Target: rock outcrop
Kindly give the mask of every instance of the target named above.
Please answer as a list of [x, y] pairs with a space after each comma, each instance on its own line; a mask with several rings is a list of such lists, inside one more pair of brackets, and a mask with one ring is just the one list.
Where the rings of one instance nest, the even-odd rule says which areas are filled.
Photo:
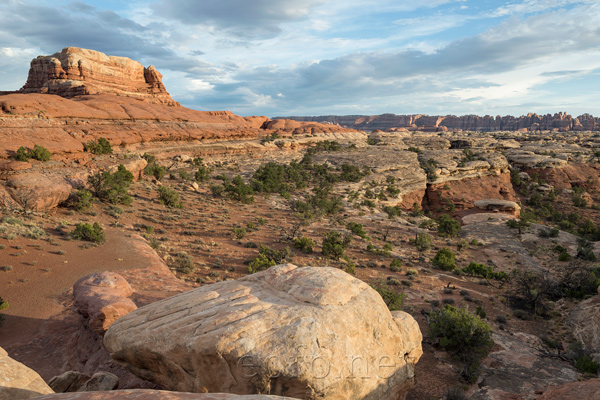
[[420, 332], [413, 318], [403, 312], [392, 316], [379, 294], [365, 283], [337, 269], [304, 267], [286, 264], [233, 281], [226, 281], [203, 287], [143, 307], [116, 321], [105, 334], [104, 343], [114, 359], [139, 376], [155, 382], [171, 390], [201, 392], [224, 392], [241, 394], [268, 393], [304, 399], [314, 398], [335, 399], [403, 399], [413, 382], [414, 366], [422, 354]]
[[138, 308], [134, 302], [127, 297], [133, 295], [133, 290], [127, 281], [119, 274], [112, 272], [103, 272], [84, 277], [77, 281], [73, 288], [73, 293], [75, 300], [75, 305], [78, 311], [83, 317], [92, 329], [101, 335], [119, 318]]
[[7, 353], [4, 349], [0, 348], [0, 400], [7, 400], [26, 399], [46, 394], [54, 393], [53, 391], [36, 372], [9, 357]]
[[138, 62], [125, 57], [108, 56], [98, 51], [73, 47], [66, 47], [61, 51], [49, 56], [40, 56], [32, 60], [27, 81], [20, 91], [24, 93], [37, 93], [54, 94], [64, 97], [70, 97], [93, 94], [106, 93], [142, 99], [146, 101], [174, 106], [179, 106], [177, 102], [173, 101], [162, 82], [162, 75], [152, 66], [145, 68]]
[[384, 114], [378, 115], [315, 116], [297, 117], [299, 116], [278, 117], [301, 121], [338, 124], [348, 128], [368, 131], [375, 130], [392, 130], [396, 128], [404, 128], [411, 130], [438, 132], [443, 132], [448, 130], [457, 131], [483, 131], [487, 132], [500, 131], [558, 131], [562, 132], [571, 131], [588, 131], [597, 130], [600, 125], [600, 119], [589, 114], [584, 114], [576, 118], [564, 112], [553, 114], [539, 115], [532, 113], [518, 117], [512, 116], [481, 116], [473, 115], [455, 116], [451, 115], [443, 116], [431, 116], [419, 114], [409, 115]]
[[155, 390], [117, 390], [119, 391], [101, 392], [93, 392], [65, 393], [41, 396], [36, 399], [41, 400], [294, 400], [286, 397], [263, 395], [247, 395], [217, 394], [174, 392]]
[[563, 385], [552, 387], [545, 391], [543, 395], [537, 398], [537, 400], [552, 400], [559, 399], [563, 400], [600, 399], [600, 379], [590, 379], [585, 381], [568, 383]]

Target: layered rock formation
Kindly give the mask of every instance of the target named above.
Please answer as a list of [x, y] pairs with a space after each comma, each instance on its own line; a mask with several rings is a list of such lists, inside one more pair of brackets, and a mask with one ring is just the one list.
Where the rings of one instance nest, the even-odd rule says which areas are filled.
[[224, 392], [241, 394], [268, 393], [304, 399], [403, 399], [412, 385], [415, 365], [422, 353], [420, 330], [415, 320], [408, 314], [400, 312], [393, 316], [377, 292], [365, 283], [337, 269], [329, 268], [298, 267], [290, 264], [272, 267], [267, 270], [233, 281], [225, 281], [202, 287], [139, 309], [118, 320], [107, 331], [103, 342], [114, 359], [139, 376], [153, 381], [171, 390], [202, 392]]
[[138, 62], [125, 57], [108, 56], [98, 51], [73, 47], [66, 47], [61, 51], [49, 56], [40, 56], [32, 60], [27, 81], [20, 92], [25, 93], [39, 93], [54, 94], [64, 97], [70, 97], [93, 94], [107, 93], [143, 99], [150, 102], [175, 106], [180, 105], [169, 96], [162, 82], [162, 75], [152, 66], [145, 68]]
[[589, 114], [583, 114], [577, 118], [562, 112], [554, 114], [539, 115], [532, 113], [520, 117], [510, 116], [481, 116], [473, 115], [455, 116], [451, 115], [445, 116], [431, 116], [418, 114], [409, 115], [384, 114], [371, 116], [359, 115], [333, 116], [281, 117], [298, 121], [305, 121], [336, 124], [353, 129], [364, 130], [392, 130], [396, 128], [406, 128], [413, 130], [438, 132], [447, 130], [480, 131], [490, 132], [495, 131], [517, 131], [521, 130], [530, 131], [587, 131], [598, 130], [600, 125], [600, 119]]

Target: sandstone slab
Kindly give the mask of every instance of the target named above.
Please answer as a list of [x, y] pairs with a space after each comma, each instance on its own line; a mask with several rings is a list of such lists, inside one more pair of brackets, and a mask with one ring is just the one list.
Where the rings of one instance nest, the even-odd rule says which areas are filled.
[[22, 364], [9, 357], [5, 350], [0, 347], [0, 400], [5, 400], [26, 399], [45, 394], [53, 393], [53, 391], [36, 372]]
[[552, 400], [556, 399], [567, 400], [575, 400], [586, 399], [595, 400], [600, 399], [600, 379], [592, 379], [582, 382], [573, 382], [558, 386], [552, 387], [545, 391], [543, 395], [536, 400]]
[[337, 269], [304, 267], [289, 264], [272, 267], [265, 271], [233, 281], [226, 281], [203, 287], [142, 307], [115, 322], [106, 333], [104, 343], [114, 360], [142, 378], [153, 381], [171, 390], [201, 392], [224, 392], [241, 394], [268, 393], [306, 399], [318, 397], [328, 399], [402, 399], [412, 385], [415, 365], [421, 355], [421, 334], [414, 320], [407, 314], [392, 316], [378, 293], [365, 283]]

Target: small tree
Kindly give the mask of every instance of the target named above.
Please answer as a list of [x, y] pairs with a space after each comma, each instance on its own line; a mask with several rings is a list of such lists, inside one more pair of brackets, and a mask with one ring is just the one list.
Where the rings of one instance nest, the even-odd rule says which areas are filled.
[[487, 356], [493, 346], [492, 331], [490, 327], [477, 316], [472, 314], [465, 308], [457, 308], [447, 305], [439, 311], [433, 311], [430, 315], [430, 325], [429, 336], [434, 339], [439, 347], [449, 352], [455, 358], [463, 363], [463, 368], [460, 375], [468, 382], [473, 383], [477, 379], [481, 360]]
[[414, 240], [415, 245], [418, 251], [421, 252], [425, 251], [431, 248], [432, 244], [432, 239], [430, 235], [424, 232], [419, 232], [421, 233], [418, 233]]
[[159, 198], [160, 202], [168, 207], [175, 208], [182, 208], [183, 206], [181, 202], [179, 193], [173, 189], [165, 186], [161, 186], [158, 190]]
[[455, 254], [449, 249], [444, 247], [438, 251], [432, 262], [434, 266], [436, 266], [446, 271], [450, 271], [454, 270], [455, 266]]
[[511, 219], [506, 222], [506, 224], [509, 228], [516, 229], [517, 229], [519, 234], [522, 234], [525, 229], [529, 227], [531, 225], [529, 221], [525, 219], [521, 218], [522, 219]]
[[343, 237], [341, 233], [336, 231], [330, 231], [325, 233], [323, 238], [322, 245], [322, 254], [326, 256], [330, 257], [334, 259], [339, 259], [344, 255], [344, 251], [352, 241], [352, 237], [350, 235]]
[[456, 236], [461, 230], [460, 223], [456, 220], [446, 214], [444, 214], [437, 219], [438, 227], [438, 232], [440, 236]]
[[112, 146], [108, 140], [104, 138], [99, 138], [97, 141], [95, 140], [88, 141], [85, 146], [85, 150], [93, 154], [99, 155], [106, 154], [112, 154], [113, 152]]

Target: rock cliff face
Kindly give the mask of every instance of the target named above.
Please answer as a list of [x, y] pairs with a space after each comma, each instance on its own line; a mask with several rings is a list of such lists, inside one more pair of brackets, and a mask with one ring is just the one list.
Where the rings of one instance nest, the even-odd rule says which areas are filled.
[[138, 62], [125, 57], [108, 56], [97, 51], [72, 47], [66, 47], [62, 51], [49, 56], [40, 56], [32, 60], [27, 81], [20, 92], [27, 93], [37, 93], [54, 94], [65, 97], [103, 93], [108, 93], [139, 98], [151, 102], [176, 106], [180, 105], [172, 99], [162, 83], [162, 75], [152, 66], [145, 68]]
[[445, 116], [409, 115], [384, 114], [371, 116], [357, 115], [335, 116], [285, 117], [292, 120], [335, 124], [354, 129], [371, 131], [372, 130], [392, 130], [396, 128], [406, 128], [410, 130], [429, 131], [463, 130], [468, 131], [516, 131], [520, 130], [535, 131], [587, 131], [598, 130], [600, 125], [600, 119], [588, 114], [584, 114], [576, 118], [566, 113], [562, 112], [554, 114], [539, 115], [532, 113], [519, 117], [509, 116], [479, 116], [475, 115], [455, 116], [451, 115]]

